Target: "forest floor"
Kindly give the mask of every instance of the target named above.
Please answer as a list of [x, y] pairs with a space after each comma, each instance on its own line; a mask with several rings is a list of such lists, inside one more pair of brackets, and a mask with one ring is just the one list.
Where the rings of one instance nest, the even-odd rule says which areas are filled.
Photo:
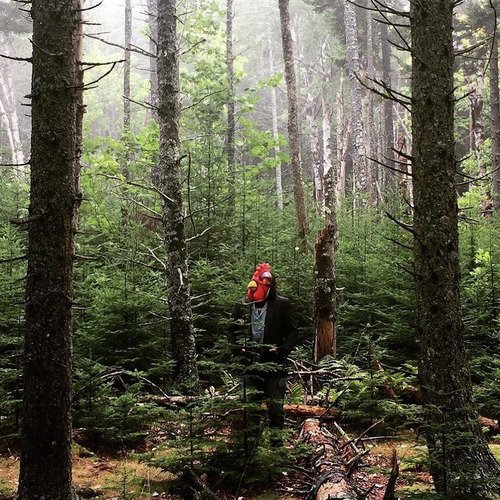
[[[144, 500], [148, 499], [169, 500], [183, 499], [183, 495], [172, 493], [172, 489], [176, 476], [141, 460], [141, 454], [131, 452], [126, 454], [94, 453], [80, 445], [74, 445], [73, 472], [74, 483], [81, 498], [93, 498], [123, 500]], [[364, 489], [374, 488], [367, 498], [371, 500], [379, 500], [383, 498], [391, 468], [392, 448], [396, 449], [400, 466], [400, 474], [397, 482], [396, 493], [397, 497], [403, 499], [433, 499], [431, 478], [426, 470], [426, 450], [422, 438], [416, 442], [409, 434], [405, 439], [370, 442], [365, 446], [371, 451], [364, 459], [362, 468], [358, 470], [355, 477], [358, 486]], [[298, 460], [296, 464], [292, 464], [288, 471], [277, 473], [270, 484], [255, 485], [246, 489], [241, 489], [236, 496], [234, 492], [218, 490], [217, 497], [223, 500], [235, 499], [242, 500], [295, 500], [308, 498], [304, 492], [308, 487], [309, 480], [304, 461]], [[4, 454], [0, 459], [0, 500], [12, 500], [16, 491], [19, 468], [19, 457], [15, 454]], [[160, 444], [156, 434], [149, 456], [164, 456], [174, 451], [166, 438]], [[491, 445], [496, 457], [500, 460], [500, 443]], [[285, 451], [294, 447], [294, 439], [289, 439], [285, 444]]]

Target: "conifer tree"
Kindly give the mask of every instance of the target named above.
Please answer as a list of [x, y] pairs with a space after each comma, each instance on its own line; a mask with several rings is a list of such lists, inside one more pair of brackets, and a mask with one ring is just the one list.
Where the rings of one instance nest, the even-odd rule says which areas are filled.
[[419, 373], [421, 380], [426, 420], [426, 434], [430, 458], [430, 468], [437, 491], [449, 498], [491, 498], [500, 486], [495, 480], [499, 476], [500, 468], [490, 451], [482, 432], [472, 395], [472, 386], [464, 345], [464, 329], [460, 309], [460, 274], [458, 244], [458, 212], [455, 179], [456, 166], [454, 132], [454, 63], [452, 15], [454, 2], [450, 0], [411, 1], [412, 71], [412, 107], [414, 190], [415, 209], [414, 226], [415, 273], [416, 278], [419, 356]]
[[175, 377], [177, 382], [196, 387], [198, 380], [195, 341], [187, 261], [187, 255], [181, 181], [181, 162], [179, 132], [180, 104], [179, 50], [177, 32], [176, 0], [158, 0], [158, 66], [159, 100], [158, 115], [160, 127], [159, 182], [163, 205], [162, 218], [165, 234], [165, 245], [167, 257], [166, 270], [167, 293], [170, 316], [170, 332], [172, 344], [172, 356], [175, 362]]
[[61, 2], [54, 0], [33, 0], [31, 10], [33, 21], [33, 47], [31, 169], [31, 188], [29, 218], [28, 269], [26, 292], [26, 328], [23, 377], [24, 384], [23, 401], [22, 446], [18, 500], [67, 500], [72, 498], [71, 449], [71, 381], [72, 373], [71, 352], [74, 243], [78, 209], [81, 198], [79, 188], [82, 112], [82, 73], [80, 61], [82, 30], [81, 13], [82, 1]]

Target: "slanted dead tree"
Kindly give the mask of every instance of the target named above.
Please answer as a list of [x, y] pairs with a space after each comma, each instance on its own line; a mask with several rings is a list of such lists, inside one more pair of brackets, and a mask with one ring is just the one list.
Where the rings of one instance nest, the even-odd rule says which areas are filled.
[[294, 60], [294, 54], [289, 11], [289, 0], [278, 0], [280, 15], [283, 53], [285, 68], [285, 77], [287, 89], [288, 109], [288, 134], [291, 163], [294, 185], [294, 193], [298, 232], [299, 241], [303, 251], [307, 251], [308, 247], [308, 243], [307, 239], [309, 230], [308, 226], [303, 183], [302, 178], [302, 170], [300, 144], [300, 133], [299, 118], [298, 95], [296, 75]]
[[82, 198], [79, 185], [81, 146], [83, 72], [80, 60], [82, 37], [82, 1], [32, 0], [31, 10], [33, 25], [32, 131], [31, 142], [31, 186], [28, 225], [28, 268], [26, 288], [26, 329], [24, 346], [22, 424], [22, 444], [18, 496], [19, 500], [67, 500], [75, 497], [72, 487], [71, 454], [71, 417], [73, 266], [75, 255], [74, 247], [78, 209]]

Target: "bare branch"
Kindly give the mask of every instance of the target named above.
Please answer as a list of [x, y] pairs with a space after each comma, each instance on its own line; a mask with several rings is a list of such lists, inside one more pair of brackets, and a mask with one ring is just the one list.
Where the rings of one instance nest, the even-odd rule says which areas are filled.
[[109, 70], [100, 77], [97, 79], [84, 85], [85, 86], [79, 87], [79, 88], [83, 90], [88, 90], [94, 85], [102, 80], [112, 72], [116, 66], [117, 62], [114, 62]]
[[214, 227], [212, 226], [211, 226], [207, 228], [200, 233], [193, 236], [185, 240], [187, 241], [185, 242], [189, 242], [199, 238], [206, 234], [209, 231]]
[[376, 163], [377, 164], [389, 169], [390, 170], [400, 174], [409, 176], [410, 177], [414, 177], [413, 173], [401, 170], [386, 164], [372, 157], [368, 158], [368, 159]]
[[86, 69], [91, 69], [95, 67], [112, 65], [124, 62], [124, 60], [116, 60], [118, 61], [102, 62], [98, 62], [92, 63], [94, 62], [89, 62], [79, 61], [78, 64], [82, 66], [88, 66], [88, 68], [85, 68], [84, 71], [88, 70]]
[[0, 264], [16, 262], [25, 260], [27, 259], [27, 255], [22, 255], [24, 256], [20, 256], [6, 259], [0, 259]]
[[207, 40], [205, 39], [203, 39], [194, 44], [189, 48], [179, 54], [181, 57], [186, 54], [190, 52], [196, 48], [198, 46], [203, 43], [207, 42]]
[[388, 212], [384, 212], [387, 217], [392, 221], [398, 225], [398, 226], [412, 234], [416, 239], [418, 236], [416, 232], [412, 226], [401, 221], [400, 221]]
[[454, 185], [465, 185], [482, 180], [492, 175], [492, 174], [500, 169], [500, 166], [490, 171], [485, 173], [484, 175], [477, 177], [472, 177], [462, 172], [456, 172], [460, 175], [469, 179], [469, 180], [456, 184]]
[[225, 92], [225, 90], [219, 90], [206, 95], [201, 98], [197, 101], [189, 105], [182, 108], [182, 111], [192, 108], [196, 106], [208, 98], [214, 95], [216, 95]]
[[32, 59], [31, 57], [27, 58], [23, 58], [5, 55], [6, 54], [0, 54], [0, 58], [3, 58], [16, 61], [19, 61], [32, 63]]
[[453, 52], [455, 57], [463, 55], [473, 51], [478, 48], [484, 46], [491, 38], [492, 37], [487, 37], [487, 38], [467, 48]]
[[102, 5], [103, 4], [103, 0], [100, 1], [100, 2], [95, 5], [85, 8], [77, 9], [77, 12], [81, 12], [88, 11], [92, 10]]
[[96, 35], [86, 33], [85, 36], [89, 38], [97, 40], [107, 45], [119, 48], [120, 49], [126, 51], [134, 52], [147, 57], [157, 57], [141, 48], [134, 46], [136, 48], [126, 47], [116, 43], [110, 42]]
[[124, 96], [121, 96], [128, 101], [143, 107], [148, 110], [152, 110], [157, 111], [158, 109], [158, 107], [153, 105], [150, 103], [146, 102], [142, 102], [136, 101], [128, 97]]
[[30, 165], [30, 161], [27, 162], [19, 164], [0, 164], [0, 167], [13, 168], [26, 166]]

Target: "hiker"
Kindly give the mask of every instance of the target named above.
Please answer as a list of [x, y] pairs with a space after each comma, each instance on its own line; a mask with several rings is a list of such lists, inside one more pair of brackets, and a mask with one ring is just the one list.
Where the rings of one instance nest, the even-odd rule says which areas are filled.
[[[268, 263], [263, 263], [258, 265], [247, 288], [247, 296], [245, 301], [237, 305], [234, 314], [234, 321], [230, 329], [232, 353], [242, 357], [246, 365], [244, 380], [246, 397], [247, 402], [259, 403], [266, 400], [268, 420], [272, 430], [283, 430], [285, 414], [283, 408], [286, 385], [286, 360], [297, 341], [298, 333], [290, 301], [284, 297], [277, 295], [275, 278]], [[248, 434], [253, 441], [258, 442], [261, 415], [257, 409], [247, 413], [247, 426]], [[271, 445], [278, 446], [282, 444], [279, 432], [274, 432], [275, 437], [271, 437]]]

